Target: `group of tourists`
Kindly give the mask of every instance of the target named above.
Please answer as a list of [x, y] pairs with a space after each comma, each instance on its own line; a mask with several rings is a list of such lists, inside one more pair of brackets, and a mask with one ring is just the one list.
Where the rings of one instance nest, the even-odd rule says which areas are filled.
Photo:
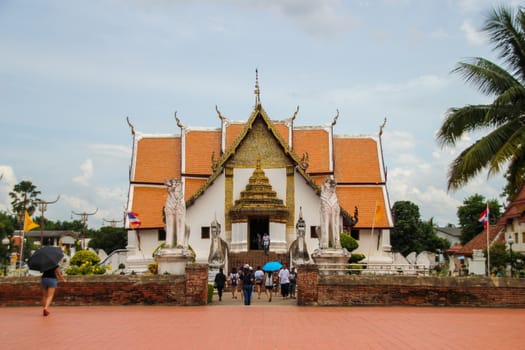
[[297, 273], [294, 266], [289, 271], [285, 263], [279, 271], [263, 271], [259, 265], [254, 272], [252, 267], [247, 264], [238, 269], [234, 267], [227, 277], [221, 268], [215, 277], [215, 286], [218, 292], [219, 301], [222, 301], [223, 292], [225, 287], [229, 285], [232, 295], [232, 299], [237, 299], [239, 294], [245, 305], [250, 305], [253, 296], [260, 300], [263, 290], [267, 298], [268, 302], [272, 302], [272, 296], [280, 293], [283, 299], [296, 299]]

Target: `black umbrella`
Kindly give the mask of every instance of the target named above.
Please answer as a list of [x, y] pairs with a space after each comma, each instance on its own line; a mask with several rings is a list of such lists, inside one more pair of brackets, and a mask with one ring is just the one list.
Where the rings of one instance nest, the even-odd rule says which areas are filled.
[[51, 246], [45, 246], [36, 251], [28, 260], [28, 265], [31, 270], [37, 270], [43, 272], [58, 266], [64, 255], [62, 251], [59, 247]]

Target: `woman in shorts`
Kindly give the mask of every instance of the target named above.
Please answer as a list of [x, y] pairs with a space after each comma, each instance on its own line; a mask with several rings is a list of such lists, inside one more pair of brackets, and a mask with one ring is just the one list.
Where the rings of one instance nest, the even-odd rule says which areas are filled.
[[49, 309], [54, 297], [55, 291], [58, 285], [58, 281], [65, 282], [63, 277], [59, 266], [55, 266], [55, 267], [43, 272], [41, 279], [42, 299], [43, 312], [43, 316], [47, 316], [50, 314]]
[[265, 288], [265, 292], [268, 298], [269, 303], [270, 302], [272, 301], [273, 281], [273, 273], [271, 272], [267, 272], [265, 275], [264, 282]]

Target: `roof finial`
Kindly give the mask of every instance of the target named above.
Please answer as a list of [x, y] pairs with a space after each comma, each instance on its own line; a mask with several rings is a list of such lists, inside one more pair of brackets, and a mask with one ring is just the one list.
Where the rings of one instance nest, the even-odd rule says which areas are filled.
[[336, 123], [339, 116], [339, 111], [340, 110], [336, 109], [337, 113], [332, 122], [331, 124], [332, 128]]
[[184, 126], [181, 122], [179, 118], [177, 116], [177, 111], [174, 112], [174, 117], [176, 121], [178, 127], [182, 129], [184, 128]]
[[260, 92], [258, 78], [258, 70], [256, 67], [256, 77], [255, 88], [254, 92], [256, 96], [255, 102], [256, 104], [257, 105], [255, 106], [260, 105]]
[[386, 116], [384, 119], [384, 121], [380, 127], [379, 136], [382, 136], [384, 127], [385, 127], [387, 120]]
[[127, 115], [126, 120], [127, 122], [129, 127], [130, 127], [132, 135], [135, 135], [135, 131], [134, 127], [130, 121], [129, 117]]

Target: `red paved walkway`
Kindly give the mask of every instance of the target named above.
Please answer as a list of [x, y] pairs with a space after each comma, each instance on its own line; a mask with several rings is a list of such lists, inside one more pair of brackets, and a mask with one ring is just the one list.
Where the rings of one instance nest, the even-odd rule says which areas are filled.
[[73, 349], [77, 350], [120, 349], [265, 349], [462, 349], [524, 349], [525, 335], [522, 328], [525, 323], [525, 310], [498, 309], [389, 307], [299, 307], [279, 305], [270, 307], [260, 305], [244, 306], [229, 306], [186, 307], [138, 306], [52, 307], [50, 317], [41, 317], [41, 309], [36, 307], [0, 308], [0, 349]]

